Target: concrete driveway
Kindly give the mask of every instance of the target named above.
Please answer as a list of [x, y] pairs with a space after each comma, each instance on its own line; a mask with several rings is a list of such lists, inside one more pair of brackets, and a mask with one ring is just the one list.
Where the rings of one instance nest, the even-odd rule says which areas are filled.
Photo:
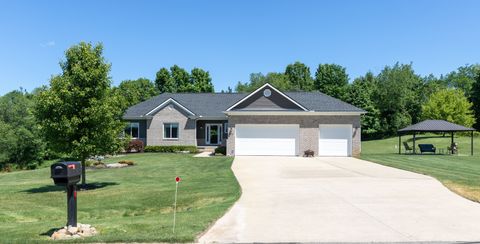
[[200, 238], [200, 242], [334, 242], [397, 242], [420, 241], [480, 241], [480, 204], [469, 201], [451, 192], [436, 180], [430, 177], [379, 165], [353, 158], [310, 158], [288, 157], [248, 157], [244, 156], [235, 158], [232, 168], [241, 185], [243, 193], [239, 201]]

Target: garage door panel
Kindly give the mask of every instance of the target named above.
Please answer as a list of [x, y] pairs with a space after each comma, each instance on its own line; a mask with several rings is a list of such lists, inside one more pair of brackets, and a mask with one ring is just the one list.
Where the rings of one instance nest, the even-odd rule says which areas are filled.
[[320, 125], [319, 130], [319, 156], [351, 156], [352, 139], [352, 125]]
[[319, 145], [321, 156], [348, 156], [348, 140], [336, 139], [330, 139], [328, 140], [322, 139], [319, 140]]
[[235, 154], [238, 155], [296, 155], [297, 153], [298, 144], [299, 126], [297, 125], [236, 125]]

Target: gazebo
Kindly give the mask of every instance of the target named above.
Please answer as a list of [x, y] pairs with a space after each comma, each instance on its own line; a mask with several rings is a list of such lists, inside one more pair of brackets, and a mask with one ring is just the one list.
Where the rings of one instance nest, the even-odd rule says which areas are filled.
[[398, 130], [399, 142], [399, 154], [401, 154], [401, 138], [402, 134], [413, 133], [413, 154], [417, 153], [416, 152], [416, 133], [423, 132], [446, 132], [446, 133], [450, 132], [451, 136], [451, 143], [453, 146], [454, 140], [454, 132], [464, 132], [471, 131], [471, 155], [473, 155], [473, 133], [476, 129], [466, 127], [446, 121], [442, 120], [426, 120], [416, 124], [408, 126], [402, 129]]

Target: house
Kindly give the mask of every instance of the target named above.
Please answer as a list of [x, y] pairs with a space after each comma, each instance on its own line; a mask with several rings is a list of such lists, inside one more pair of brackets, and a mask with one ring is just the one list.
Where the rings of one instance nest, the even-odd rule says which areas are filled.
[[218, 146], [226, 146], [228, 155], [278, 155], [301, 156], [307, 150], [313, 150], [316, 156], [359, 156], [361, 149], [361, 134], [360, 117], [365, 111], [342, 101], [326, 95], [320, 92], [281, 92], [270, 84], [266, 84], [249, 94], [231, 93], [164, 93], [129, 108], [124, 115], [124, 119], [130, 122], [126, 131], [134, 138], [142, 139], [146, 145], [194, 145], [199, 147]]

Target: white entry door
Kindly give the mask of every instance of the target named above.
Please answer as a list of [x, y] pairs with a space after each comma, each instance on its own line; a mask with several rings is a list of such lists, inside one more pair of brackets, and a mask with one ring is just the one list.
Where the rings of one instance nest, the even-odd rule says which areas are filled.
[[270, 125], [250, 124], [237, 124], [235, 127], [235, 155], [284, 155], [293, 156], [298, 154], [299, 125], [276, 125], [268, 124]]
[[318, 151], [320, 156], [351, 156], [352, 146], [352, 124], [346, 125], [320, 125], [319, 130], [319, 147]]

